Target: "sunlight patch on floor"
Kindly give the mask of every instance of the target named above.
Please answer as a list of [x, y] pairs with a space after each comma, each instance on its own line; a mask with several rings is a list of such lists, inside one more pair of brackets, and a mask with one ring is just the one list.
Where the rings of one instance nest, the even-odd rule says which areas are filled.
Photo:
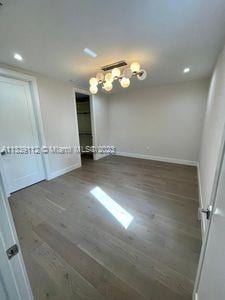
[[108, 210], [117, 220], [125, 229], [127, 229], [133, 220], [133, 216], [130, 214], [123, 208], [114, 200], [106, 193], [99, 187], [96, 187], [89, 192]]

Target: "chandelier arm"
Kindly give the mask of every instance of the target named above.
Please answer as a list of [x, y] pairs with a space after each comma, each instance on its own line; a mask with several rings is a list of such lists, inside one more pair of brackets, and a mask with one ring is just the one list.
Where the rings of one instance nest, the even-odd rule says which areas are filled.
[[[134, 72], [132, 73], [132, 77], [136, 76], [136, 78], [139, 74], [141, 76], [143, 73], [143, 71], [139, 71], [141, 72]], [[118, 76], [120, 77], [115, 77], [113, 81], [118, 80], [122, 80], [123, 76]], [[102, 81], [98, 81], [99, 86], [100, 85], [104, 85], [104, 83], [108, 82], [105, 80]]]

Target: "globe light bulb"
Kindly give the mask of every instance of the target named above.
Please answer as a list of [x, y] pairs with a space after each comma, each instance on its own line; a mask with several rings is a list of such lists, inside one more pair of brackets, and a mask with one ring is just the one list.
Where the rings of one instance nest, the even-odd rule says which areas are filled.
[[132, 77], [133, 72], [132, 71], [130, 68], [126, 68], [123, 72], [123, 77], [128, 78], [128, 79]]
[[98, 80], [94, 77], [89, 80], [89, 84], [92, 86], [97, 86], [98, 84]]
[[120, 82], [121, 86], [124, 88], [125, 88], [129, 87], [130, 83], [130, 79], [123, 77]]
[[106, 81], [103, 86], [103, 88], [107, 91], [111, 91], [113, 87], [112, 83], [108, 81]]
[[99, 91], [98, 90], [97, 86], [91, 85], [89, 90], [91, 90], [89, 91], [93, 94], [95, 94]]
[[112, 71], [112, 76], [115, 77], [119, 77], [121, 73], [120, 69], [118, 68], [114, 68]]
[[99, 81], [103, 81], [104, 79], [104, 74], [100, 72], [96, 74], [96, 79]]
[[147, 76], [147, 72], [143, 69], [142, 68], [139, 72], [139, 74], [137, 76], [138, 79], [141, 80], [145, 80]]
[[113, 80], [113, 78], [112, 73], [107, 73], [105, 76], [105, 81], [112, 82]]
[[139, 72], [140, 68], [140, 64], [136, 62], [135, 62], [131, 64], [130, 68], [132, 71], [133, 72]]

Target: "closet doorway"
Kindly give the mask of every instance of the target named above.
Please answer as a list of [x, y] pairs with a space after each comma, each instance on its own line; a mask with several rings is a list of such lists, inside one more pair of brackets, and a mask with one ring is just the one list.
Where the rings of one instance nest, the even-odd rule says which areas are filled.
[[93, 145], [93, 141], [92, 124], [91, 109], [90, 96], [88, 95], [77, 92], [75, 93], [76, 99], [76, 104], [77, 114], [78, 126], [79, 136], [81, 155], [82, 164], [83, 164], [89, 160], [93, 160], [93, 151], [92, 153], [91, 148]]

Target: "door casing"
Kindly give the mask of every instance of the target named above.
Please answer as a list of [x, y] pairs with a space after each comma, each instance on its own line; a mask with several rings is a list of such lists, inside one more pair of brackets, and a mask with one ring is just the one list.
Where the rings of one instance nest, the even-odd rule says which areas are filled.
[[[28, 82], [30, 89], [32, 101], [33, 106], [35, 115], [39, 141], [41, 147], [46, 145], [46, 141], [44, 133], [43, 124], [41, 113], [40, 103], [38, 90], [36, 78], [32, 76], [18, 72], [3, 68], [0, 68], [0, 76], [24, 81]], [[2, 179], [6, 195], [8, 197], [10, 196], [10, 192], [4, 172], [2, 160], [1, 155], [0, 158], [0, 168], [2, 176]], [[43, 155], [42, 153], [42, 158], [45, 176], [45, 180], [49, 178], [50, 170], [48, 155]]]

